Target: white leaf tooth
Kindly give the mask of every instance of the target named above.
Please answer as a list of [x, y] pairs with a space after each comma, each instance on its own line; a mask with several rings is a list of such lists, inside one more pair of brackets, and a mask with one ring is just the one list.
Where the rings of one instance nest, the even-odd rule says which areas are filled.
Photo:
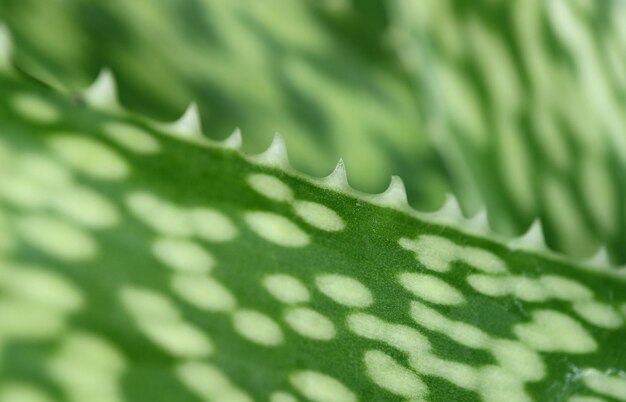
[[522, 249], [526, 249], [543, 251], [547, 251], [548, 249], [544, 236], [541, 222], [538, 217], [532, 224], [526, 233], [517, 238], [510, 240], [507, 244], [509, 248], [513, 250]]
[[84, 97], [87, 103], [95, 107], [105, 109], [119, 109], [119, 105], [117, 95], [117, 87], [114, 75], [113, 75], [112, 71], [107, 68], [102, 68], [95, 81], [84, 91]]
[[167, 131], [182, 137], [203, 139], [201, 120], [196, 102], [192, 102], [186, 109], [182, 116], [174, 122], [165, 124], [163, 128]]
[[605, 246], [601, 246], [594, 255], [589, 258], [585, 260], [585, 264], [593, 267], [602, 268], [611, 268], [612, 266], [607, 248]]
[[451, 193], [447, 193], [445, 199], [443, 206], [437, 211], [431, 214], [436, 218], [445, 221], [451, 221], [455, 222], [464, 221], [464, 217], [463, 215], [457, 199], [455, 195]]
[[0, 70], [8, 70], [12, 69], [12, 62], [13, 58], [14, 46], [12, 36], [7, 25], [3, 23], [0, 23]]
[[389, 185], [387, 189], [382, 193], [374, 196], [374, 198], [378, 204], [395, 207], [401, 209], [405, 209], [409, 208], [408, 199], [405, 186], [401, 177], [393, 175], [395, 176], [391, 176], [391, 180]]
[[474, 216], [467, 220], [467, 225], [474, 230], [480, 233], [488, 233], [491, 231], [488, 218], [488, 214], [487, 209], [484, 207], [478, 211]]
[[282, 136], [278, 133], [276, 133], [271, 144], [265, 151], [260, 154], [253, 156], [253, 159], [258, 162], [267, 166], [280, 167], [286, 168], [289, 167], [286, 144]]
[[331, 174], [323, 178], [322, 181], [327, 187], [336, 189], [341, 190], [349, 190], [350, 188], [347, 177], [346, 167], [344, 161], [340, 158], [335, 168]]
[[238, 126], [228, 137], [221, 142], [221, 146], [225, 148], [237, 150], [241, 150], [242, 146], [242, 135], [241, 131]]

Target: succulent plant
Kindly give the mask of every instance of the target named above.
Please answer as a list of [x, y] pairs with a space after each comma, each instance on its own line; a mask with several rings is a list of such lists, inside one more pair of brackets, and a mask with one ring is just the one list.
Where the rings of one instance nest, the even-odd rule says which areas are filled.
[[[537, 29], [530, 20], [544, 11], [539, 1], [465, 3], [446, 1], [371, 3], [328, 2], [112, 1], [51, 0], [47, 2], [1, 1], [0, 15], [11, 29], [0, 30], [0, 315], [0, 402], [136, 402], [152, 400], [192, 402], [521, 401], [577, 402], [626, 401], [626, 271], [615, 265], [624, 259], [623, 162], [618, 131], [583, 140], [562, 127], [571, 118], [582, 124], [587, 101], [579, 109], [556, 101], [554, 90], [568, 88], [568, 103], [587, 91], [563, 64], [553, 65], [552, 80], [533, 82], [538, 43], [516, 50], [505, 15], [522, 23], [524, 41]], [[618, 24], [603, 27], [602, 16], [624, 16], [622, 2], [568, 4], [556, 0], [546, 4], [554, 26], [580, 34], [568, 45], [603, 43], [608, 60], [626, 52]], [[531, 65], [519, 76], [520, 98], [510, 95], [508, 64], [519, 70], [518, 52], [529, 55]], [[601, 78], [615, 83], [607, 116], [620, 120], [622, 82], [617, 71]], [[580, 50], [572, 64], [584, 70], [590, 54]], [[582, 257], [602, 243], [610, 246], [589, 260]], [[466, 37], [473, 48], [449, 55]], [[109, 67], [84, 86], [103, 62]], [[483, 136], [481, 147], [471, 145], [472, 135]], [[611, 121], [588, 112], [600, 126]], [[551, 241], [546, 245], [541, 220]], [[392, 61], [396, 51], [404, 67]], [[583, 39], [594, 31], [600, 39]], [[334, 169], [328, 164], [343, 155]], [[196, 101], [183, 112], [182, 103]]]

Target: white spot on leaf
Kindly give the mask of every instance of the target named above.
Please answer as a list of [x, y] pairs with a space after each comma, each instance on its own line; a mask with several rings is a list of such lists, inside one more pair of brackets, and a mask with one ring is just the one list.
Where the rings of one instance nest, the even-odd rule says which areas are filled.
[[286, 247], [302, 247], [307, 245], [310, 241], [309, 236], [291, 221], [283, 216], [274, 213], [266, 212], [249, 212], [245, 214], [245, 219], [250, 228], [258, 235], [266, 240], [278, 245]]
[[316, 284], [320, 291], [339, 304], [349, 307], [355, 307], [364, 308], [371, 305], [373, 301], [372, 295], [368, 288], [364, 286], [361, 282], [353, 278], [336, 274], [319, 275], [316, 279]]
[[342, 218], [333, 210], [321, 204], [307, 201], [295, 201], [293, 205], [296, 213], [299, 216], [310, 225], [322, 230], [333, 232], [342, 230], [345, 228], [345, 224]]

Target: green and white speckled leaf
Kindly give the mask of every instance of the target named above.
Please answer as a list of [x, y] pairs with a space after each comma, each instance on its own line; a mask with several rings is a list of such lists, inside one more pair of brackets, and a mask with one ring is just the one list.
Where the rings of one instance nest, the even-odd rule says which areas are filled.
[[613, 260], [619, 263], [626, 261], [626, 192], [626, 57], [626, 8], [623, 1], [520, 0], [516, 1], [396, 0], [390, 3], [394, 22], [394, 42], [407, 68], [412, 74], [422, 101], [427, 132], [450, 170], [460, 202], [469, 210], [478, 208], [470, 201], [483, 199], [487, 205], [491, 226], [501, 233], [521, 233], [538, 215], [543, 223], [548, 244], [555, 249], [574, 255], [589, 256], [605, 243]]
[[511, 246], [468, 233], [466, 227], [444, 222], [447, 216], [419, 216], [408, 209], [404, 191], [398, 180], [381, 196], [367, 196], [348, 189], [340, 168], [326, 180], [315, 180], [290, 172], [278, 141], [264, 154], [246, 157], [236, 149], [237, 136], [221, 145], [167, 129], [156, 130], [144, 119], [124, 111], [104, 112], [54, 93], [14, 74], [2, 73], [0, 81], [0, 402], [121, 402], [166, 401], [189, 402], [273, 402], [468, 401], [607, 402], [626, 401], [626, 275], [608, 270], [594, 269], [543, 253], [523, 251], [524, 239]]
[[113, 71], [119, 84], [121, 102], [128, 108], [161, 119], [171, 120], [180, 115], [192, 101], [197, 105], [205, 135], [213, 139], [223, 139], [236, 127], [240, 127], [246, 140], [243, 145], [248, 152], [259, 152], [267, 147], [276, 131], [285, 137], [292, 164], [301, 171], [318, 176], [328, 174], [341, 157], [346, 164], [351, 185], [366, 192], [383, 191], [391, 174], [403, 175], [413, 206], [433, 210], [442, 204], [447, 187], [443, 165], [423, 134], [416, 100], [406, 78], [392, 56], [383, 54], [382, 39], [373, 32], [384, 24], [374, 13], [385, 11], [383, 6], [361, 6], [364, 11], [342, 10], [315, 1], [267, 0], [262, 2], [237, 0], [227, 1], [104, 0], [100, 1], [68, 0], [6, 0], [0, 3], [0, 14], [16, 37], [16, 63], [32, 74], [65, 88], [77, 88], [91, 81], [103, 65]]
[[[22, 68], [63, 88], [76, 88], [90, 80], [103, 65], [110, 67], [119, 81], [122, 103], [133, 110], [161, 118], [179, 116], [190, 101], [196, 100], [206, 136], [221, 139], [237, 125], [243, 129], [246, 151], [259, 152], [276, 130], [284, 135], [292, 162], [298, 170], [319, 176], [327, 173], [340, 156], [345, 160], [352, 185], [366, 191], [382, 191], [390, 174], [400, 175], [405, 181], [411, 205], [431, 211], [442, 203], [444, 192], [453, 187], [464, 212], [471, 215], [487, 205], [490, 224], [498, 233], [519, 235], [539, 217], [551, 248], [581, 257], [590, 255], [619, 264], [625, 263], [626, 201], [626, 143], [624, 103], [626, 49], [623, 1], [588, 2], [522, 0], [510, 2], [447, 0], [364, 2], [343, 0], [307, 1], [272, 0], [263, 2], [200, 0], [177, 2], [164, 1], [6, 0], [0, 2], [0, 13], [15, 34], [18, 45], [17, 62]], [[420, 102], [414, 99], [407, 87], [405, 75], [414, 77]], [[394, 51], [405, 64], [409, 74], [399, 72], [391, 55]]]

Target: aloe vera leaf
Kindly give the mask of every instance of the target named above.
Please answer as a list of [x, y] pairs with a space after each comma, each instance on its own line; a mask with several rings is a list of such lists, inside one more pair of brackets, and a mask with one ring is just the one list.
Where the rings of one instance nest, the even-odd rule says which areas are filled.
[[591, 267], [544, 253], [523, 251], [524, 238], [509, 246], [485, 236], [470, 235], [464, 227], [410, 211], [399, 181], [378, 197], [350, 191], [341, 170], [323, 181], [290, 172], [278, 142], [264, 154], [244, 157], [229, 140], [225, 145], [154, 128], [144, 118], [125, 112], [100, 112], [14, 75], [1, 74], [0, 111], [0, 268], [0, 399], [55, 401], [294, 401], [540, 401], [626, 401], [625, 358], [623, 354], [626, 283], [625, 274]]
[[[262, 3], [239, 1], [172, 2], [156, 0], [139, 2], [115, 1], [42, 1], [5, 1], [2, 14], [16, 39], [16, 62], [21, 68], [48, 81], [56, 80], [61, 87], [76, 88], [91, 80], [102, 65], [112, 69], [119, 83], [121, 102], [133, 110], [167, 121], [181, 114], [192, 100], [197, 104], [206, 135], [214, 139], [224, 138], [238, 125], [247, 138], [244, 144], [247, 151], [258, 152], [268, 145], [276, 131], [285, 136], [292, 162], [299, 170], [320, 176], [328, 173], [341, 157], [347, 165], [351, 184], [364, 191], [383, 191], [391, 174], [403, 175], [413, 205], [433, 210], [440, 205], [448, 188], [442, 163], [422, 134], [416, 101], [404, 74], [392, 57], [378, 57], [385, 52], [378, 35], [354, 19], [367, 14], [367, 22], [377, 20], [365, 6], [355, 16], [350, 9], [336, 16], [316, 2], [271, 1]], [[356, 35], [367, 42], [358, 47]], [[376, 30], [381, 30], [385, 21], [379, 21]], [[343, 32], [338, 27], [345, 21]], [[56, 35], [47, 34], [53, 28]]]
[[626, 137], [624, 111], [626, 43], [624, 39], [624, 6], [619, 2], [516, 1], [496, 2], [429, 1], [417, 2], [399, 0], [390, 3], [397, 49], [413, 76], [426, 113], [428, 133], [438, 139], [435, 144], [454, 177], [468, 182], [465, 188], [478, 188], [487, 205], [493, 228], [501, 232], [519, 233], [537, 216], [541, 217], [550, 247], [576, 255], [590, 255], [604, 242], [615, 262], [626, 261], [623, 240], [626, 236], [625, 197]]

